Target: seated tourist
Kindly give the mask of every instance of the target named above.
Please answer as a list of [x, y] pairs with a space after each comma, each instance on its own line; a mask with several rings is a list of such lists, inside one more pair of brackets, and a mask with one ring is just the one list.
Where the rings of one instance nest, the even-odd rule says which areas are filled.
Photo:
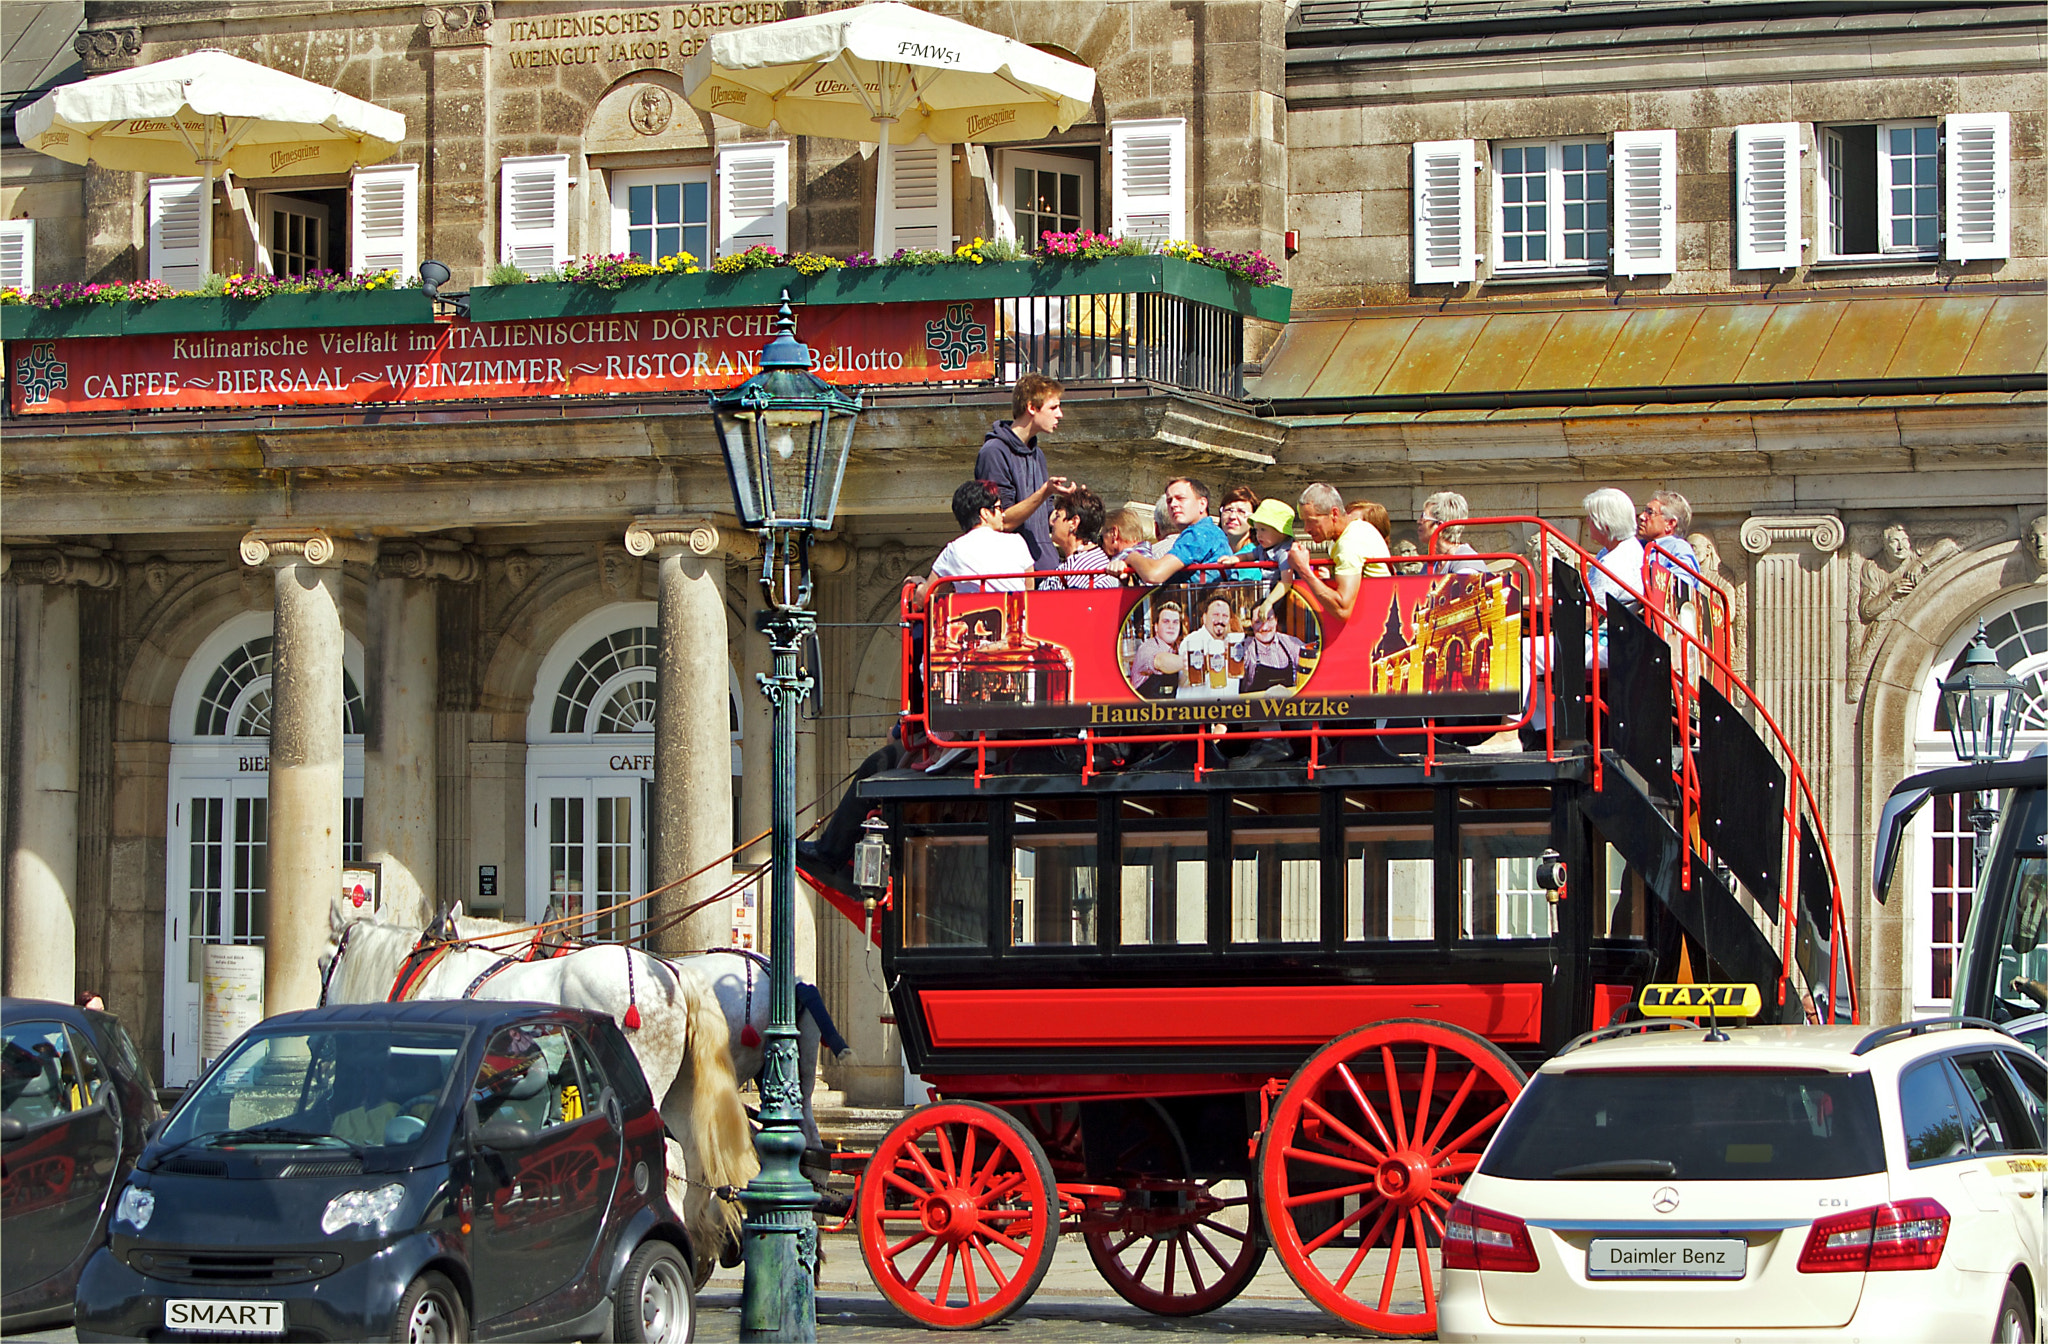
[[[963, 483], [955, 492], [951, 507], [957, 523], [966, 530], [942, 550], [917, 595], [917, 605], [923, 607], [942, 580], [958, 580], [947, 587], [950, 592], [1017, 591], [1025, 589], [1030, 581], [1022, 576], [1033, 568], [1030, 550], [1021, 534], [1004, 530], [1004, 513], [996, 488], [988, 481], [976, 480]], [[974, 575], [1011, 576], [991, 578], [980, 582], [962, 579]]]
[[1470, 516], [1466, 498], [1455, 491], [1443, 491], [1432, 495], [1425, 500], [1418, 518], [1421, 550], [1429, 552], [1435, 557], [1428, 561], [1426, 573], [1435, 574], [1482, 574], [1486, 572], [1485, 563], [1475, 558], [1475, 548], [1465, 543], [1462, 521]]
[[[1640, 608], [1639, 589], [1644, 558], [1642, 543], [1635, 537], [1636, 511], [1627, 493], [1611, 487], [1592, 491], [1582, 502], [1588, 538], [1600, 566], [1588, 569], [1586, 588], [1589, 603], [1605, 612], [1612, 602]], [[1604, 668], [1609, 666], [1607, 624], [1601, 621], [1596, 648], [1589, 632], [1588, 657]]]
[[1698, 558], [1686, 536], [1690, 527], [1692, 511], [1687, 498], [1675, 491], [1663, 490], [1652, 494], [1637, 512], [1635, 536], [1645, 549], [1647, 563], [1668, 569], [1686, 583], [1696, 580], [1701, 574]]
[[[1157, 585], [1183, 578], [1185, 571], [1227, 559], [1231, 553], [1221, 528], [1209, 515], [1210, 497], [1208, 487], [1197, 479], [1182, 477], [1169, 482], [1165, 499], [1169, 517], [1178, 530], [1169, 547], [1163, 540], [1155, 545], [1155, 551], [1165, 545], [1163, 553], [1143, 557], [1127, 551], [1111, 562], [1112, 572], [1133, 574], [1141, 583]], [[1196, 582], [1215, 582], [1217, 575], [1211, 571], [1202, 573]]]
[[1255, 610], [1255, 616], [1262, 616], [1276, 609], [1289, 593], [1292, 573], [1291, 557], [1295, 519], [1294, 510], [1277, 499], [1261, 500], [1253, 515], [1253, 549], [1249, 554], [1274, 568], [1255, 572], [1258, 581], [1270, 582], [1270, 590]]
[[1143, 555], [1152, 555], [1150, 538], [1143, 515], [1137, 508], [1126, 505], [1106, 514], [1101, 543], [1104, 553], [1112, 560], [1129, 549]]
[[1110, 558], [1102, 545], [1106, 517], [1102, 500], [1085, 487], [1077, 487], [1064, 496], [1056, 497], [1050, 513], [1049, 531], [1053, 547], [1060, 557], [1059, 574], [1037, 579], [1038, 590], [1113, 588], [1120, 586], [1117, 577], [1109, 573]]
[[1331, 543], [1332, 581], [1326, 581], [1314, 571], [1306, 544], [1298, 542], [1292, 548], [1290, 560], [1294, 582], [1327, 611], [1342, 619], [1350, 619], [1364, 575], [1386, 576], [1390, 551], [1384, 534], [1370, 522], [1349, 517], [1340, 492], [1324, 482], [1307, 486], [1300, 498], [1300, 522], [1312, 541]]

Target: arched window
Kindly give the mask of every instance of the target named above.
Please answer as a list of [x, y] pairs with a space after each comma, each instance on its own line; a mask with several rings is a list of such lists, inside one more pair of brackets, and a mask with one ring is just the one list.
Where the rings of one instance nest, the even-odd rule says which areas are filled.
[[[1948, 1011], [1957, 958], [1966, 930], [1976, 881], [1973, 831], [1968, 820], [1969, 798], [1955, 795], [1936, 795], [1912, 827], [1912, 990], [1916, 1014]], [[1981, 624], [1987, 641], [2002, 666], [2025, 687], [2014, 754], [2020, 756], [2048, 739], [2048, 600], [2035, 591], [2025, 590], [2001, 596], [1954, 630], [1924, 675], [1914, 715], [1914, 772], [1956, 765], [1939, 688]]]
[[[231, 650], [212, 671], [199, 698], [191, 729], [195, 738], [231, 737], [249, 739], [268, 738], [271, 732], [273, 636], [261, 635]], [[363, 697], [353, 675], [344, 666], [344, 735], [360, 738], [364, 711]]]
[[552, 733], [564, 737], [625, 735], [654, 732], [657, 628], [637, 625], [599, 638], [579, 655], [564, 674], [555, 693], [551, 718]]

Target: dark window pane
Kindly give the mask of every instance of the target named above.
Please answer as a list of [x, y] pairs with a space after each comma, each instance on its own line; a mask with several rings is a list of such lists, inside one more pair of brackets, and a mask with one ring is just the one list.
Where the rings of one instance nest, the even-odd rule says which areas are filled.
[[1900, 1085], [1902, 1122], [1909, 1161], [1913, 1166], [1941, 1160], [1968, 1152], [1968, 1136], [1946, 1062], [1938, 1059], [1918, 1065], [1903, 1075]]

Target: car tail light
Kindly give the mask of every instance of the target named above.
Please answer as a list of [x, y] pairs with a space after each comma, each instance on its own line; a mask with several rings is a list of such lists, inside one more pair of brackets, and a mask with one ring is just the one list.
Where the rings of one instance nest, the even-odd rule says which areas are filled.
[[1536, 1272], [1540, 1267], [1524, 1220], [1458, 1201], [1452, 1207], [1441, 1243], [1444, 1268], [1516, 1273]]
[[1798, 1270], [1809, 1273], [1884, 1271], [1932, 1269], [1940, 1263], [1951, 1218], [1946, 1209], [1933, 1199], [1915, 1199], [1870, 1207], [1818, 1220], [1812, 1227], [1798, 1263]]

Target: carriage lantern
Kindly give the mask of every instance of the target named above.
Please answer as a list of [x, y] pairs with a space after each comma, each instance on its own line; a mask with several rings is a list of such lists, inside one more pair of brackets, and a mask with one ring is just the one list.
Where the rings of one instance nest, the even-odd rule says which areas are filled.
[[2024, 685], [2002, 666], [1987, 643], [1981, 626], [1948, 676], [1939, 686], [1955, 756], [1966, 764], [1993, 764], [2009, 757], [2019, 720], [2019, 704]]
[[860, 890], [868, 912], [872, 914], [875, 905], [888, 881], [889, 851], [886, 839], [887, 824], [877, 815], [871, 815], [862, 822], [862, 838], [855, 846], [853, 862], [855, 886]]

